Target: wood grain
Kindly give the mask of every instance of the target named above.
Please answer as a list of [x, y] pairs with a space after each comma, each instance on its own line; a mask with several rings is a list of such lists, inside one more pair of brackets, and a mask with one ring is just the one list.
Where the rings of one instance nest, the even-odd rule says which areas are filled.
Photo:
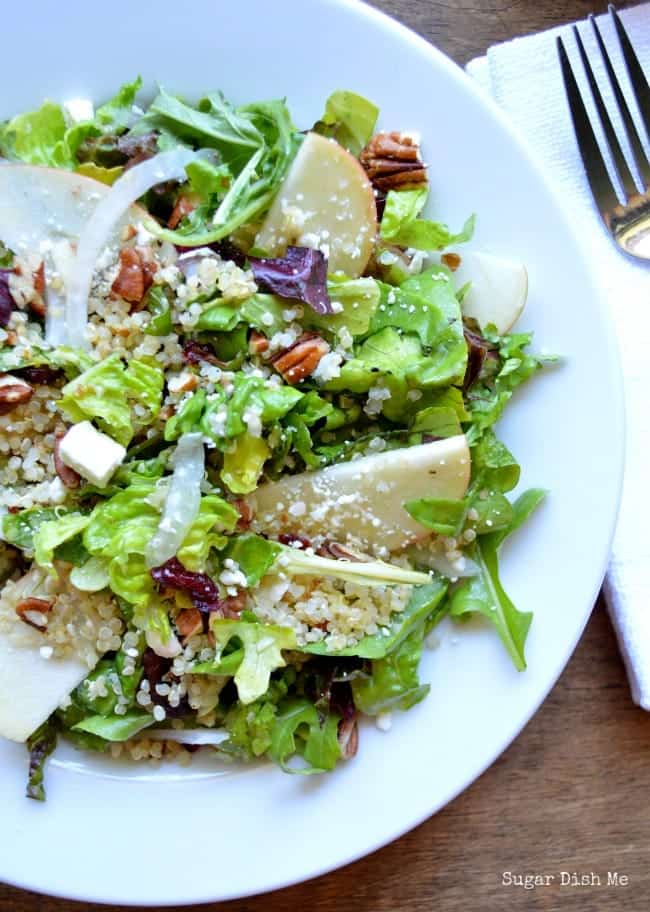
[[[203, 908], [231, 912], [285, 912], [294, 908], [314, 912], [432, 912], [475, 912], [498, 908], [504, 912], [554, 912], [560, 910], [587, 912], [646, 912], [650, 905], [648, 796], [650, 792], [650, 716], [631, 704], [628, 686], [609, 621], [600, 602], [575, 654], [549, 698], [518, 739], [476, 783], [439, 814], [393, 844], [352, 865], [308, 883], [260, 897]], [[374, 4], [424, 35], [461, 64], [492, 44], [606, 9], [603, 0], [378, 0]], [[0, 912], [62, 912], [71, 908], [110, 909], [50, 899], [0, 885]], [[531, 890], [502, 884], [504, 871], [519, 874], [547, 874], [556, 877], [552, 883]], [[600, 877], [601, 886], [561, 886], [562, 871]], [[607, 886], [608, 871], [629, 878], [628, 885]]]

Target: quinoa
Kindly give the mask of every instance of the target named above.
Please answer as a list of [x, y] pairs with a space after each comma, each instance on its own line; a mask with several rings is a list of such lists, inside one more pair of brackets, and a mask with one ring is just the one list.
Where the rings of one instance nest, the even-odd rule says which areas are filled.
[[335, 580], [295, 576], [291, 580], [278, 575], [267, 577], [263, 584], [249, 594], [250, 607], [260, 619], [269, 623], [289, 627], [295, 631], [298, 646], [321, 641], [332, 651], [352, 646], [365, 636], [374, 635], [390, 626], [394, 614], [405, 609], [412, 591], [412, 586], [366, 586]]
[[[124, 626], [118, 606], [110, 592], [82, 593], [70, 584], [68, 567], [59, 562], [56, 566], [57, 576], [49, 574], [35, 566], [18, 580], [9, 580], [0, 593], [0, 634], [17, 648], [52, 648], [51, 656], [56, 659], [76, 657], [92, 669], [100, 657], [110, 650], [117, 650], [121, 644], [121, 635]], [[29, 595], [50, 600], [54, 603], [47, 616], [48, 622], [44, 631], [37, 630], [22, 621], [16, 613], [17, 606]]]

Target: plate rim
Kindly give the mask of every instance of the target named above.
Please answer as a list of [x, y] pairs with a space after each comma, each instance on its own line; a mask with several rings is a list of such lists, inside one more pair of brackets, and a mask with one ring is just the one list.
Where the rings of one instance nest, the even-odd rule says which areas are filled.
[[[533, 172], [552, 203], [557, 215], [574, 242], [580, 270], [584, 273], [585, 285], [592, 293], [590, 306], [602, 327], [609, 332], [610, 344], [608, 374], [613, 383], [611, 394], [615, 401], [614, 430], [612, 436], [616, 449], [612, 462], [616, 470], [616, 509], [610, 518], [603, 552], [596, 563], [599, 569], [597, 581], [592, 588], [591, 603], [586, 609], [575, 636], [569, 641], [548, 677], [550, 681], [527, 711], [523, 723], [516, 723], [504, 741], [492, 752], [469, 781], [459, 786], [439, 801], [421, 803], [427, 808], [410, 816], [407, 822], [391, 830], [391, 835], [370, 841], [360, 850], [335, 861], [314, 864], [310, 870], [297, 876], [283, 877], [251, 890], [222, 890], [217, 900], [208, 888], [184, 894], [177, 890], [171, 897], [131, 902], [134, 907], [149, 908], [228, 901], [247, 898], [305, 883], [356, 862], [397, 840], [436, 814], [482, 777], [485, 773], [513, 742], [538, 712], [569, 662], [580, 640], [594, 608], [607, 567], [620, 507], [625, 463], [625, 405], [621, 354], [612, 312], [590, 269], [584, 244], [572, 226], [558, 190], [552, 183], [524, 137], [494, 100], [482, 90], [460, 65], [424, 37], [389, 14], [370, 5], [363, 0], [326, 0], [328, 5], [374, 21], [380, 27], [388, 27], [399, 35], [400, 43], [413, 45], [421, 53], [429, 57], [434, 67], [444, 70], [448, 78], [462, 84], [489, 113]], [[107, 905], [124, 903], [124, 896], [118, 893], [102, 898], [72, 889], [54, 890], [34, 885], [20, 878], [14, 879], [7, 878], [4, 882], [13, 887], [58, 898]]]

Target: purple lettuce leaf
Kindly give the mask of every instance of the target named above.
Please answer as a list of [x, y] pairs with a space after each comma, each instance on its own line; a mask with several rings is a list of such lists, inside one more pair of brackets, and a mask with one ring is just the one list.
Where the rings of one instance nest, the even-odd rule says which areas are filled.
[[14, 308], [14, 302], [9, 289], [9, 277], [13, 270], [7, 269], [0, 269], [0, 326], [7, 326]]
[[306, 303], [317, 313], [328, 314], [333, 312], [327, 289], [327, 260], [321, 251], [305, 247], [288, 246], [284, 256], [280, 258], [267, 258], [249, 257], [249, 262], [254, 276], [260, 290], [278, 295], [285, 298], [297, 299]]

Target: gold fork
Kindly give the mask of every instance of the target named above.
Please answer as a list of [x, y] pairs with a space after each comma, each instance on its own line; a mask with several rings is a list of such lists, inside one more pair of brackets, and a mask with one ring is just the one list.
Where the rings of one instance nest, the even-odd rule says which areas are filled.
[[[613, 67], [595, 18], [589, 17], [621, 118], [624, 132], [640, 179], [640, 183], [633, 176], [605, 105], [579, 32], [574, 24], [573, 29], [580, 56], [613, 164], [613, 170], [623, 190], [623, 202], [620, 201], [609, 174], [585, 106], [562, 39], [557, 37], [558, 51], [567, 98], [577, 143], [594, 200], [607, 228], [620, 248], [636, 258], [650, 260], [650, 165], [632, 115]], [[614, 6], [610, 5], [609, 11], [614, 23], [632, 90], [646, 134], [650, 139], [650, 87], [628, 36]]]

